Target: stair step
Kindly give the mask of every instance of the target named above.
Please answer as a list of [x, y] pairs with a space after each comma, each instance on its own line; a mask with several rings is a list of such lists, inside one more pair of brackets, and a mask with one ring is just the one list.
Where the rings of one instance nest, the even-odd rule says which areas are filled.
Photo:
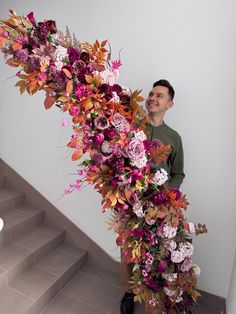
[[0, 268], [3, 270], [1, 274], [2, 278], [2, 285], [4, 282], [9, 284], [11, 282], [21, 273], [30, 267], [36, 264], [40, 259], [53, 250], [64, 240], [64, 231], [49, 226], [41, 225], [40, 226], [27, 232], [13, 240], [7, 246], [0, 248]]
[[2, 188], [6, 187], [6, 185], [7, 177], [3, 175], [0, 175], [0, 188]]
[[0, 214], [2, 210], [13, 208], [23, 203], [24, 199], [24, 193], [12, 191], [5, 189], [0, 189]]
[[42, 210], [34, 208], [28, 205], [21, 205], [11, 209], [6, 209], [1, 211], [1, 217], [4, 221], [4, 225], [3, 229], [0, 234], [0, 247], [4, 245], [20, 235], [42, 223], [44, 217], [44, 213]]
[[[73, 248], [64, 244], [63, 244], [40, 260], [37, 264], [20, 275], [13, 281], [9, 284], [9, 288], [14, 289], [14, 291], [20, 294], [28, 299], [33, 301], [32, 303], [28, 303], [28, 308], [23, 310], [26, 310], [30, 313], [39, 313], [79, 270], [83, 265], [86, 262], [87, 252], [81, 249]], [[0, 305], [2, 302], [0, 292]], [[20, 312], [12, 312], [12, 314], [17, 314]]]

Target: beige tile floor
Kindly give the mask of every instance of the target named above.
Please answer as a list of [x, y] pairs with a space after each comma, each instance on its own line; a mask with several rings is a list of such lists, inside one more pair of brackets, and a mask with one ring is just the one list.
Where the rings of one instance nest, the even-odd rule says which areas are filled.
[[[111, 273], [89, 265], [87, 264], [75, 276], [47, 306], [40, 314], [120, 314], [119, 307], [120, 300], [123, 294], [120, 281], [120, 277], [116, 274]], [[220, 312], [215, 311], [203, 306], [198, 306], [195, 310], [194, 314], [219, 314]], [[146, 313], [143, 305], [136, 304], [134, 314], [144, 314]]]

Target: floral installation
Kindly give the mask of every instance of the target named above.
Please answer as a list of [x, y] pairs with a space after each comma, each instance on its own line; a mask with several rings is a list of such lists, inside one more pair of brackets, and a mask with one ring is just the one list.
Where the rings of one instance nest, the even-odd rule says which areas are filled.
[[[189, 204], [184, 194], [176, 188], [168, 188], [168, 174], [160, 165], [167, 157], [170, 146], [165, 146], [158, 140], [150, 141], [145, 132], [146, 119], [144, 109], [138, 104], [144, 100], [140, 95], [140, 90], [132, 91], [118, 84], [120, 60], [111, 60], [111, 54], [107, 40], [100, 42], [96, 40], [94, 44], [78, 41], [67, 29], [65, 35], [57, 29], [55, 21], [47, 20], [37, 23], [32, 12], [25, 16], [20, 16], [10, 9], [10, 18], [0, 21], [0, 48], [6, 59], [7, 64], [21, 69], [15, 75], [20, 79], [16, 84], [21, 93], [27, 91], [31, 96], [42, 89], [46, 94], [44, 105], [47, 110], [55, 104], [63, 113], [67, 112], [73, 124], [73, 133], [67, 147], [72, 148], [72, 161], [78, 161], [85, 153], [88, 158], [78, 165], [76, 179], [64, 192], [68, 194], [75, 190], [80, 190], [84, 183], [92, 184], [102, 197], [102, 211], [111, 210], [110, 227], [118, 234], [116, 242], [120, 246], [126, 262], [133, 264], [132, 288], [135, 295], [135, 301], [145, 302], [148, 313], [190, 313], [200, 294], [197, 290], [197, 277], [200, 273], [200, 269], [192, 260], [193, 249], [192, 240], [193, 236], [207, 232], [205, 225], [189, 223], [183, 215]], [[68, 119], [62, 119], [61, 126], [68, 126]], [[159, 169], [152, 166], [159, 165]]]

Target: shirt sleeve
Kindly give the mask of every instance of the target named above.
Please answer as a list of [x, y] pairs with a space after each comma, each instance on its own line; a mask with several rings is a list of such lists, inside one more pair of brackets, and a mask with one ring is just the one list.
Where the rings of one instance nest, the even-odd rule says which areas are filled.
[[179, 136], [176, 142], [176, 146], [174, 148], [173, 152], [170, 157], [170, 177], [169, 184], [168, 182], [170, 188], [179, 188], [182, 183], [185, 176], [184, 171], [184, 157], [182, 141], [181, 137]]

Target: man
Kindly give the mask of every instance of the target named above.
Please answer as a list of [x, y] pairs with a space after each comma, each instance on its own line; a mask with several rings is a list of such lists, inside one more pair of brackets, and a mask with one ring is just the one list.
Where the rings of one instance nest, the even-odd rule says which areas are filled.
[[[164, 118], [166, 111], [172, 107], [174, 103], [173, 102], [175, 92], [170, 83], [166, 80], [162, 79], [154, 83], [152, 88], [146, 100], [146, 108], [148, 112], [148, 122], [146, 126], [145, 131], [149, 140], [159, 139], [165, 145], [171, 144], [171, 149], [167, 160], [160, 165], [164, 169], [169, 173], [168, 188], [179, 188], [185, 176], [183, 168], [184, 164], [182, 141], [179, 134], [164, 123]], [[129, 282], [130, 278], [132, 275], [132, 265], [124, 262], [121, 253], [121, 260], [123, 285], [125, 290], [125, 293], [121, 301], [120, 309], [122, 314], [133, 314], [134, 308], [134, 297]]]

